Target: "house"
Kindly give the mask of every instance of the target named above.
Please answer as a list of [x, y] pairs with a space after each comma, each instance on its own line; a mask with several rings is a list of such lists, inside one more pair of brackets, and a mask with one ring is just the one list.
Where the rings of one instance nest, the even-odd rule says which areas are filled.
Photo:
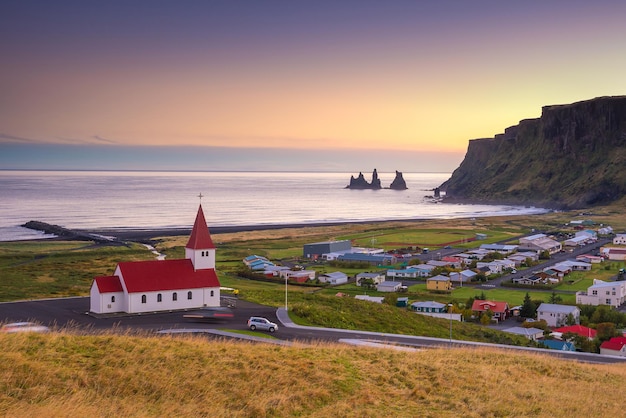
[[562, 245], [558, 242], [550, 238], [544, 234], [537, 234], [526, 237], [519, 238], [519, 249], [526, 250], [531, 250], [540, 252], [547, 251], [551, 254], [557, 253], [562, 250]]
[[614, 238], [613, 239], [613, 244], [618, 245], [626, 245], [626, 234], [616, 234]]
[[90, 311], [96, 314], [121, 313], [139, 313], [178, 310], [205, 307], [220, 307], [220, 284], [215, 269], [215, 246], [210, 235], [201, 205], [200, 204], [189, 239], [185, 247], [185, 259], [124, 262], [118, 263], [113, 275], [95, 277], [90, 288]]
[[427, 313], [445, 313], [447, 305], [445, 304], [433, 301], [422, 301], [418, 302], [411, 303], [411, 309], [416, 312]]
[[563, 246], [568, 247], [575, 247], [584, 246], [590, 243], [590, 237], [587, 235], [584, 235], [580, 236], [576, 236], [572, 238], [568, 239], [563, 242]]
[[430, 277], [433, 273], [432, 274], [433, 270], [437, 267], [431, 265], [425, 264], [421, 264], [411, 267], [415, 269], [418, 271], [418, 276], [421, 277]]
[[439, 267], [439, 268], [448, 267], [452, 265], [450, 264], [452, 263], [441, 260], [430, 260], [425, 264], [433, 266], [436, 268]]
[[426, 279], [427, 289], [428, 290], [444, 291], [448, 291], [452, 290], [452, 286], [450, 278], [446, 276], [439, 275]]
[[326, 273], [324, 274], [320, 274], [318, 278], [320, 282], [324, 283], [328, 283], [334, 285], [343, 284], [348, 282], [348, 277], [345, 273], [337, 271], [337, 272]]
[[617, 356], [626, 357], [626, 337], [614, 337], [607, 341], [603, 342], [600, 346], [600, 355], [612, 355]]
[[361, 286], [364, 280], [370, 280], [370, 278], [373, 285], [377, 285], [385, 281], [385, 276], [383, 272], [372, 273], [370, 272], [365, 272], [361, 273], [358, 273], [355, 278], [356, 278], [356, 284], [357, 286]]
[[553, 327], [557, 327], [564, 326], [570, 317], [574, 324], [579, 324], [580, 318], [580, 310], [575, 306], [557, 304], [543, 303], [537, 308], [537, 320], [545, 320], [548, 326]]
[[408, 307], [408, 302], [409, 298], [407, 297], [398, 297], [396, 301], [396, 307], [404, 307], [404, 308]]
[[600, 256], [592, 255], [588, 254], [584, 254], [576, 257], [576, 261], [579, 261], [592, 264], [602, 263], [604, 260], [604, 258]]
[[272, 264], [271, 263], [266, 257], [255, 255], [251, 255], [244, 258], [243, 261], [246, 266], [250, 266], [251, 264], [259, 261]]
[[476, 267], [477, 269], [481, 269], [485, 267], [489, 269], [490, 273], [497, 274], [501, 273], [503, 269], [503, 265], [494, 261], [490, 262], [477, 262]]
[[588, 340], [593, 340], [597, 334], [596, 330], [585, 326], [579, 325], [574, 325], [570, 326], [566, 326], [554, 329], [553, 330], [552, 335], [556, 338], [562, 339], [562, 335], [568, 333], [573, 333], [578, 335], [590, 339]]
[[610, 247], [606, 248], [603, 248], [602, 252], [609, 260], [618, 261], [626, 261], [626, 248], [619, 248]]
[[488, 311], [492, 312], [492, 320], [499, 322], [505, 320], [509, 315], [509, 307], [507, 302], [492, 301], [484, 300], [474, 300], [471, 310], [476, 316], [480, 316], [484, 312]]
[[556, 340], [540, 340], [539, 343], [549, 349], [557, 350], [562, 351], [568, 351], [575, 352], [576, 350], [575, 346], [572, 342]]
[[474, 277], [478, 274], [471, 270], [464, 270], [460, 272], [452, 272], [448, 275], [452, 283], [456, 282], [460, 284], [464, 283], [468, 283], [471, 282]]
[[518, 246], [516, 245], [491, 244], [483, 244], [479, 247], [481, 250], [485, 250], [491, 252], [496, 252], [505, 255], [507, 255], [511, 253], [516, 250]]
[[592, 305], [596, 306], [601, 305], [608, 305], [617, 308], [626, 302], [626, 281], [606, 282], [595, 278], [592, 285], [585, 291], [580, 291], [576, 292], [576, 303], [583, 305]]
[[391, 278], [414, 278], [423, 277], [422, 272], [418, 269], [414, 267], [408, 267], [404, 269], [391, 269], [387, 270], [387, 276]]
[[395, 292], [399, 291], [402, 286], [402, 282], [389, 281], [385, 281], [380, 283], [376, 286], [376, 290], [380, 292]]
[[547, 284], [548, 280], [537, 275], [532, 275], [528, 277], [523, 277], [513, 278], [512, 281], [513, 283], [523, 285], [530, 285]]
[[455, 269], [461, 269], [464, 263], [464, 262], [463, 258], [454, 256], [445, 256], [440, 260], [446, 263], [451, 267]]
[[502, 330], [505, 332], [523, 336], [530, 340], [535, 341], [543, 337], [543, 330], [541, 329], [530, 327], [531, 328], [517, 327], [512, 327]]
[[556, 264], [555, 266], [568, 268], [572, 271], [591, 271], [592, 267], [591, 263], [581, 261], [567, 260]]
[[294, 270], [288, 269], [290, 270], [283, 270], [279, 271], [279, 275], [282, 279], [294, 281], [298, 283], [303, 283], [310, 280], [315, 280], [316, 276], [316, 271], [312, 270]]

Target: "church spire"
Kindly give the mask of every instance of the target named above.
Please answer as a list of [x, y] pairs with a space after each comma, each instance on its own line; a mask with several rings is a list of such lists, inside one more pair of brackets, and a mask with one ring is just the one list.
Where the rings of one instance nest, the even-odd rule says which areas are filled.
[[214, 245], [209, 231], [207, 225], [201, 204], [200, 203], [194, 225], [188, 242], [185, 248], [197, 250], [202, 249], [215, 249], [215, 245]]

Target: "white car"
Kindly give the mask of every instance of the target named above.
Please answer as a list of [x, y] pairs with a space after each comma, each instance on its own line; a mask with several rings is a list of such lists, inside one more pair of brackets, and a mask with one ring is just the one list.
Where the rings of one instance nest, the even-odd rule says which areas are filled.
[[0, 332], [6, 333], [29, 332], [48, 332], [51, 330], [47, 327], [33, 322], [18, 322], [14, 323], [5, 324], [0, 330]]
[[249, 329], [253, 331], [257, 329], [262, 330], [266, 330], [270, 332], [275, 332], [278, 328], [277, 324], [274, 323], [265, 318], [261, 317], [250, 317], [247, 322]]

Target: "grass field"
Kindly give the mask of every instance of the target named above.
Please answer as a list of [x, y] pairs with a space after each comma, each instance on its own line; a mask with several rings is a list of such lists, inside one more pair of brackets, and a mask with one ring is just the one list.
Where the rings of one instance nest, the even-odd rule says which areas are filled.
[[1, 379], [0, 410], [4, 416], [17, 417], [146, 417], [150, 416], [219, 417], [398, 417], [535, 417], [623, 416], [623, 405], [616, 400], [616, 390], [626, 385], [626, 364], [596, 365], [566, 361], [544, 355], [488, 349], [433, 349], [411, 352], [374, 348], [324, 344], [300, 345], [290, 347], [189, 337], [168, 337], [113, 335], [75, 335], [61, 332], [44, 335], [0, 335], [0, 375]]

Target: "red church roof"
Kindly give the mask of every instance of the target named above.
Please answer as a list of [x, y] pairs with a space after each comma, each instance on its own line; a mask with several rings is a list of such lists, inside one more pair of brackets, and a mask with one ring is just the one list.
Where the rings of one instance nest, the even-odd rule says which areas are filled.
[[123, 292], [123, 289], [120, 280], [119, 276], [100, 276], [93, 278], [98, 288], [99, 293]]
[[214, 249], [215, 247], [212, 241], [207, 225], [201, 205], [200, 204], [197, 214], [193, 228], [188, 242], [185, 248], [194, 249]]
[[129, 293], [148, 292], [150, 291], [188, 289], [215, 287], [220, 287], [219, 280], [214, 269], [195, 270], [190, 259], [174, 259], [172, 260], [138, 261], [136, 262], [123, 262], [118, 264], [122, 276], [127, 289]]
[[558, 328], [553, 330], [554, 332], [565, 333], [569, 332], [577, 334], [584, 337], [594, 339], [598, 331], [581, 325], [574, 325], [572, 326], [567, 326]]

